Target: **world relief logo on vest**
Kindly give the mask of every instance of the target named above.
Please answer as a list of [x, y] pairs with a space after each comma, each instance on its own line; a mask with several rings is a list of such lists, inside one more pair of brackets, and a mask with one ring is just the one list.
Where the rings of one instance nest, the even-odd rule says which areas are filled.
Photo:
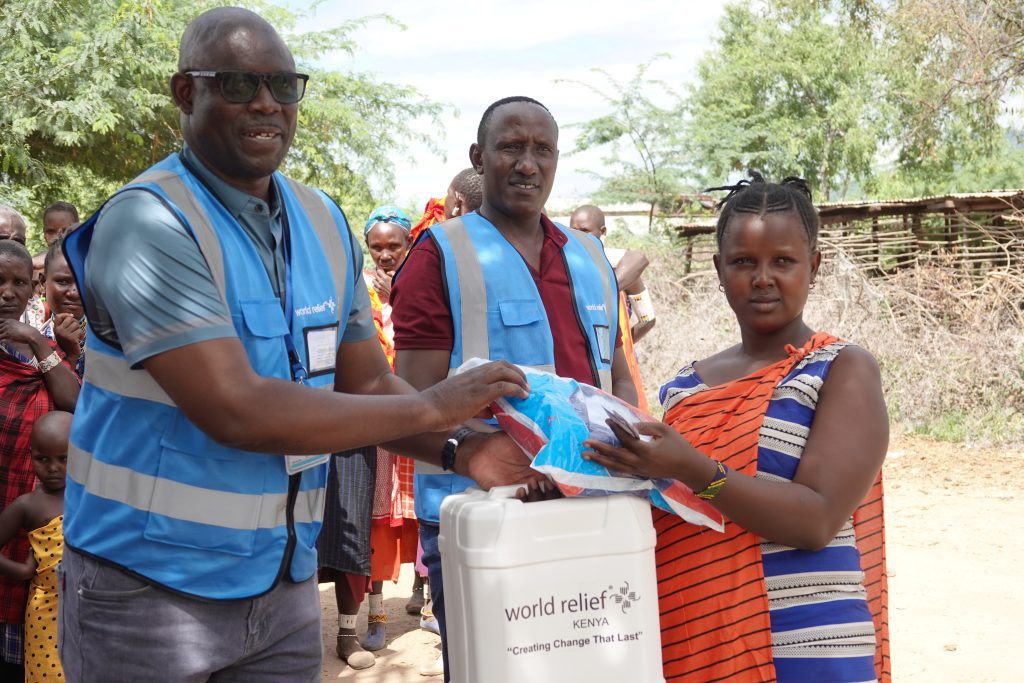
[[558, 650], [598, 647], [622, 647], [637, 643], [645, 636], [646, 627], [631, 616], [634, 606], [642, 597], [630, 587], [629, 580], [624, 580], [619, 586], [610, 585], [598, 592], [577, 591], [572, 594], [549, 594], [518, 605], [503, 604], [501, 608], [509, 630], [506, 651], [514, 656], [548, 653]]
[[295, 317], [302, 317], [317, 314], [321, 314], [329, 311], [332, 315], [335, 313], [337, 305], [333, 297], [318, 304], [309, 305], [294, 309], [294, 313]]

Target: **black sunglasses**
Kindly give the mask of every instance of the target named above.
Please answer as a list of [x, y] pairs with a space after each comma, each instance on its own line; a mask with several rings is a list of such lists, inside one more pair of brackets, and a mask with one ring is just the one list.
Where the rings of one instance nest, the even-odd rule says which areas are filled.
[[184, 71], [184, 75], [191, 77], [214, 78], [218, 81], [221, 94], [227, 102], [240, 104], [249, 103], [255, 98], [262, 82], [266, 82], [272, 96], [279, 104], [295, 104], [303, 98], [307, 81], [309, 76], [305, 74], [286, 72], [265, 73], [227, 70], [222, 71], [200, 70]]

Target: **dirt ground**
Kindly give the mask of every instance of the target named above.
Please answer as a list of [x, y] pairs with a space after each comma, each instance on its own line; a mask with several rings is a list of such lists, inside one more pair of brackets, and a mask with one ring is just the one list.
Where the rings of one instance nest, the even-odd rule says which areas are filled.
[[[893, 441], [885, 466], [887, 538], [893, 675], [896, 682], [1008, 682], [1021, 680], [1020, 667], [1009, 648], [1024, 643], [1024, 494], [1024, 448], [985, 449], [903, 436]], [[337, 622], [332, 583], [321, 586], [325, 659], [322, 680], [388, 683], [441, 680], [422, 677], [418, 670], [438, 657], [439, 638], [418, 628], [418, 619], [405, 615], [404, 606], [411, 588], [411, 570], [407, 565], [399, 584], [385, 584], [385, 599], [388, 615], [388, 642], [373, 668], [355, 673], [334, 655]], [[360, 633], [365, 629], [365, 614], [359, 622]]]

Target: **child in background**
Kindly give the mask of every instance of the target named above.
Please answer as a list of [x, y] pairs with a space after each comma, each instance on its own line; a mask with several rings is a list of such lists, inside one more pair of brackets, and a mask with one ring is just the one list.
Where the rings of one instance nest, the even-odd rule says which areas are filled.
[[30, 443], [32, 468], [41, 485], [30, 492], [19, 497], [0, 514], [0, 546], [5, 545], [22, 529], [27, 530], [33, 553], [25, 563], [19, 563], [0, 555], [0, 575], [31, 582], [25, 616], [24, 649], [25, 682], [64, 680], [57, 649], [57, 583], [56, 568], [62, 556], [63, 542], [62, 524], [68, 443], [72, 414], [61, 411], [53, 411], [39, 418], [33, 426]]

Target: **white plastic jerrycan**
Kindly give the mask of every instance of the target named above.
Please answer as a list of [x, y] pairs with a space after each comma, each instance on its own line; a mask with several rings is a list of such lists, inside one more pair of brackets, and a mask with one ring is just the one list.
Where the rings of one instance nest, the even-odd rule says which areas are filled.
[[450, 676], [453, 683], [576, 683], [664, 683], [661, 661], [658, 602], [654, 558], [655, 534], [647, 499], [620, 495], [524, 503], [514, 497], [518, 487], [500, 487], [487, 492], [475, 490], [446, 498], [442, 506], [439, 543], [442, 559]]

